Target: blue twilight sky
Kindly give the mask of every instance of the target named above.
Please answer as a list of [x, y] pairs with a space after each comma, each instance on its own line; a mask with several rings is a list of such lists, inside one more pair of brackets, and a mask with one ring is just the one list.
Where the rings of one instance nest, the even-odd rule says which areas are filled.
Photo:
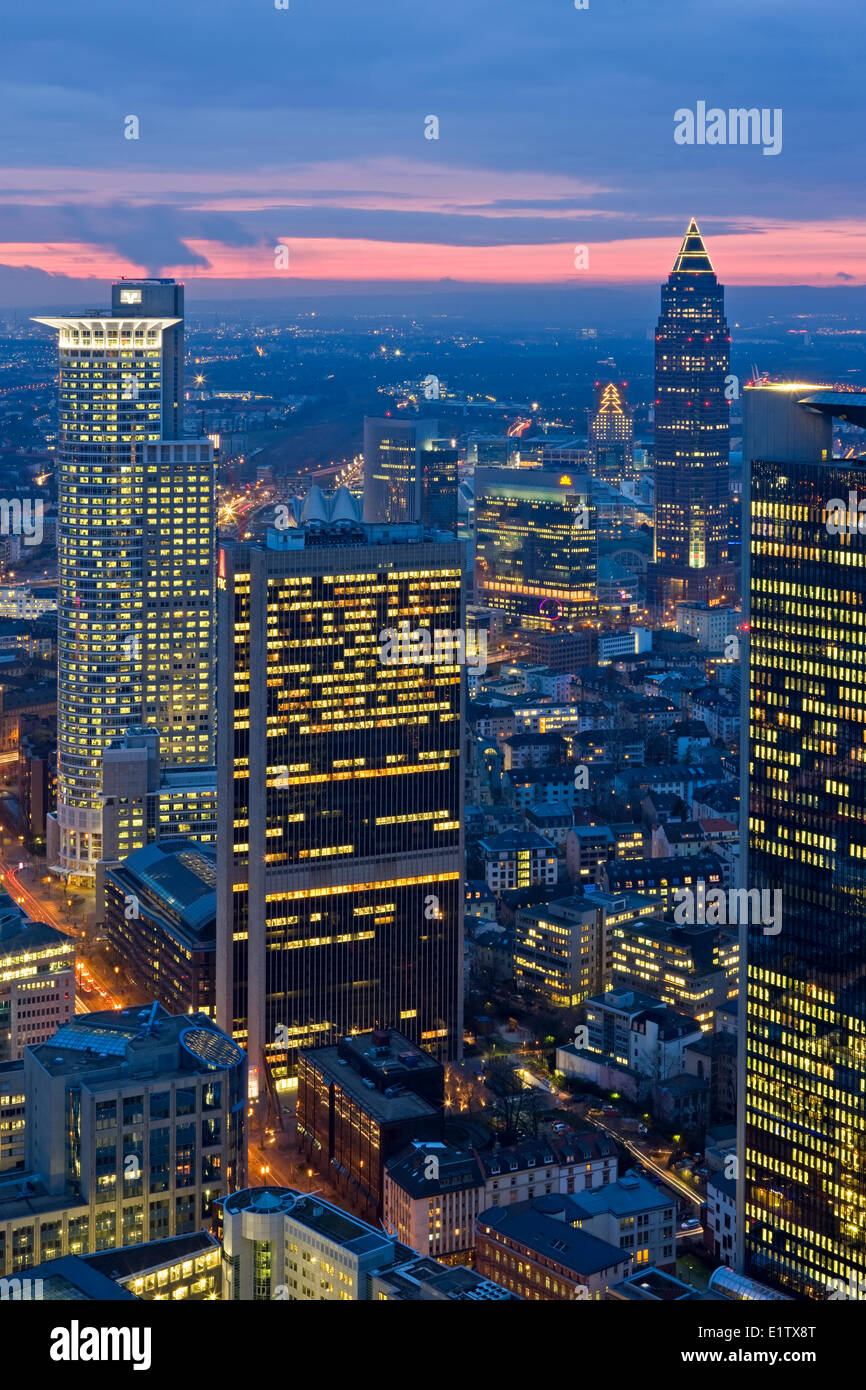
[[[0, 302], [79, 292], [81, 279], [147, 271], [206, 281], [208, 294], [257, 293], [271, 280], [532, 283], [655, 283], [667, 271], [688, 216], [697, 215], [726, 284], [866, 284], [863, 79], [866, 7], [851, 0], [713, 0], [591, 0], [583, 11], [570, 0], [291, 0], [283, 11], [270, 0], [90, 0], [23, 5], [4, 0], [0, 98]], [[753, 107], [782, 111], [782, 151], [769, 157], [756, 145], [678, 145], [673, 113], [701, 102], [710, 108]], [[123, 138], [129, 115], [137, 118], [139, 139]], [[430, 115], [438, 118], [438, 140], [424, 138]], [[288, 264], [276, 269], [278, 246], [288, 247]]]

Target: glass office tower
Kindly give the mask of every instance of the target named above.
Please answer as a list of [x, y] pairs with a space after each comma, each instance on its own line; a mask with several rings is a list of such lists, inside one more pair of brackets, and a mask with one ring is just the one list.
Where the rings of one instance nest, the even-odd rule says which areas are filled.
[[493, 468], [475, 468], [475, 592], [478, 603], [505, 613], [517, 624], [542, 630], [568, 630], [597, 615], [597, 512], [590, 495], [590, 478], [557, 470]]
[[60, 872], [77, 883], [92, 884], [102, 851], [101, 756], [110, 741], [134, 726], [157, 726], [166, 765], [212, 763], [214, 487], [213, 448], [206, 439], [182, 441], [183, 288], [172, 281], [122, 281], [113, 287], [113, 311], [107, 316], [37, 319], [57, 331], [59, 346], [58, 549], [58, 811], [48, 850]]
[[419, 446], [417, 457], [419, 477], [420, 505], [419, 520], [423, 526], [456, 533], [458, 525], [458, 476], [459, 452], [454, 439], [445, 438], [426, 441]]
[[725, 394], [730, 354], [730, 338], [724, 311], [724, 295], [695, 221], [691, 220], [669, 279], [661, 288], [661, 312], [656, 331], [655, 368], [655, 551], [648, 573], [648, 601], [662, 617], [671, 617], [674, 602], [695, 599], [715, 605], [729, 603], [733, 596], [734, 576], [728, 548], [729, 452], [729, 404]]
[[[430, 448], [439, 431], [438, 422], [432, 419], [389, 417], [364, 417], [364, 467], [363, 514], [365, 522], [394, 524], [413, 523], [420, 520], [422, 504], [419, 449]], [[455, 512], [456, 508], [456, 482], [455, 478]]]
[[781, 891], [781, 928], [777, 933], [756, 925], [740, 928], [748, 966], [741, 988], [740, 1236], [745, 1271], [798, 1297], [826, 1298], [838, 1287], [866, 1296], [866, 703], [863, 675], [866, 640], [866, 535], [838, 530], [834, 500], [866, 495], [866, 459], [832, 459], [832, 416], [866, 425], [866, 395], [796, 386], [749, 387], [744, 400], [746, 475], [744, 525], [750, 633], [743, 752], [743, 887]]

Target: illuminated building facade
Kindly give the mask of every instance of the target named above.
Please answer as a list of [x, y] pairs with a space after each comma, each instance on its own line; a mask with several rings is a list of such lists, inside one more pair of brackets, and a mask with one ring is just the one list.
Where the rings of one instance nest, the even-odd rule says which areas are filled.
[[442, 1140], [444, 1109], [444, 1068], [437, 1060], [414, 1045], [404, 1033], [385, 1028], [341, 1038], [335, 1046], [322, 1046], [301, 1050], [298, 1063], [297, 1133], [314, 1166], [345, 1195], [377, 1216], [383, 1215], [385, 1166], [389, 1159], [415, 1140]]
[[455, 531], [458, 523], [458, 470], [459, 454], [455, 439], [438, 437], [438, 422], [432, 419], [378, 418], [366, 417], [364, 424], [364, 485], [363, 516], [365, 522], [393, 524], [420, 523], [426, 527]]
[[633, 920], [614, 926], [611, 956], [611, 974], [613, 987], [637, 990], [653, 995], [679, 1012], [697, 1021], [704, 1032], [713, 1033], [716, 1010], [737, 996], [739, 951], [736, 931], [698, 924], [680, 926], [661, 921]]
[[459, 1055], [462, 1036], [462, 669], [448, 660], [403, 665], [383, 661], [382, 633], [408, 623], [412, 630], [460, 630], [463, 625], [463, 544], [432, 539], [419, 527], [376, 527], [344, 521], [270, 531], [266, 544], [226, 546], [220, 553], [218, 588], [219, 629], [218, 804], [217, 1018], [247, 1049], [255, 1078], [267, 1058], [266, 1083], [285, 1084], [295, 1072], [297, 1049], [377, 1025], [400, 1027], [414, 1042], [445, 1056]]
[[626, 403], [625, 383], [597, 382], [596, 386], [595, 409], [589, 413], [588, 439], [589, 445], [589, 469], [593, 476], [617, 485], [636, 476], [633, 464], [633, 412]]
[[590, 497], [588, 477], [540, 469], [476, 468], [475, 477], [476, 601], [504, 613], [517, 625], [547, 631], [569, 630], [591, 619], [597, 612], [597, 536], [595, 508]]
[[476, 1266], [478, 1273], [500, 1284], [522, 1299], [552, 1301], [602, 1301], [609, 1286], [622, 1280], [631, 1270], [636, 1251], [618, 1247], [582, 1229], [585, 1214], [575, 1197], [546, 1195], [531, 1201], [491, 1207], [480, 1213], [476, 1221]]
[[114, 285], [112, 315], [37, 319], [57, 331], [59, 340], [58, 555], [58, 809], [47, 847], [61, 874], [91, 884], [102, 852], [101, 758], [110, 741], [132, 726], [155, 725], [162, 734], [162, 755], [167, 765], [212, 763], [214, 483], [213, 448], [208, 440], [181, 441], [183, 287], [173, 282], [145, 280]]
[[383, 1197], [383, 1223], [386, 1229], [394, 1232], [401, 1243], [415, 1250], [423, 1250], [449, 1264], [472, 1263], [475, 1234], [474, 1223], [480, 1210], [486, 1207], [484, 1177], [478, 1157], [469, 1150], [462, 1151], [444, 1143], [419, 1141], [413, 1137], [410, 1146], [388, 1160], [385, 1166]]
[[148, 845], [106, 871], [104, 893], [103, 934], [121, 968], [120, 984], [129, 979], [147, 996], [156, 1000], [172, 1014], [213, 1013], [214, 984], [216, 889], [216, 848], [181, 838]]
[[669, 616], [675, 601], [696, 599], [715, 605], [732, 601], [734, 577], [728, 546], [729, 476], [729, 402], [725, 395], [730, 355], [730, 337], [724, 310], [724, 291], [717, 278], [696, 223], [691, 220], [669, 279], [661, 288], [661, 312], [656, 331], [655, 358], [655, 557], [648, 571], [648, 599], [661, 615]]
[[531, 990], [555, 1007], [575, 1007], [590, 995], [603, 992], [611, 983], [611, 940], [624, 922], [632, 923], [636, 916], [647, 917], [658, 909], [653, 899], [632, 893], [626, 893], [617, 898], [594, 890], [591, 894], [577, 894], [542, 907], [521, 908], [515, 913], [513, 962], [515, 981], [519, 990]]
[[26, 1166], [26, 1096], [24, 1090], [24, 1074], [23, 1059], [16, 1062], [0, 1062], [0, 1175], [21, 1170]]
[[178, 837], [186, 837], [204, 845], [215, 844], [217, 831], [216, 786], [216, 765], [163, 767], [159, 729], [152, 728], [133, 728], [111, 742], [102, 759], [102, 857], [96, 867], [96, 902], [104, 907], [104, 890], [107, 869], [147, 845]]
[[866, 428], [866, 394], [770, 385], [747, 389], [744, 399], [746, 594], [750, 629], [742, 804], [749, 807], [742, 829], [743, 884], [782, 892], [781, 932], [772, 936], [754, 927], [740, 929], [749, 964], [740, 997], [740, 1220], [742, 1269], [798, 1297], [828, 1298], [837, 1280], [847, 1289], [866, 1278], [866, 691], [863, 681], [863, 646], [866, 623], [866, 546], [857, 528], [834, 534], [828, 503], [866, 492], [866, 461], [832, 459], [832, 417], [839, 416]]
[[22, 1092], [27, 1096], [26, 1168], [0, 1183], [0, 1277], [18, 1273], [32, 1264], [70, 1254], [82, 1255], [197, 1232], [210, 1224], [216, 1199], [244, 1185], [246, 1172], [246, 1114], [247, 1068], [243, 1051], [202, 1014], [172, 1016], [157, 1005], [75, 1016], [46, 1042], [25, 1050]]
[[223, 1299], [231, 1301], [364, 1301], [371, 1297], [370, 1276], [374, 1271], [391, 1268], [399, 1256], [407, 1254], [394, 1237], [318, 1197], [287, 1188], [263, 1187], [234, 1192], [221, 1204]]
[[112, 1280], [117, 1286], [142, 1301], [211, 1301], [220, 1299], [222, 1281], [219, 1243], [210, 1232], [203, 1230], [180, 1236], [170, 1237], [82, 1257], [82, 1265]]
[[0, 897], [0, 1063], [21, 1059], [26, 1047], [44, 1042], [73, 1015], [75, 1003], [75, 976], [74, 941], [70, 936], [46, 924], [29, 920], [5, 892]]

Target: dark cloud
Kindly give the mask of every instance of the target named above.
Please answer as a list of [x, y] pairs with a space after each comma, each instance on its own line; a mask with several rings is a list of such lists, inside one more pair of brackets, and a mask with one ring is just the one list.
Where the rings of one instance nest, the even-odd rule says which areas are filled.
[[[786, 0], [595, 0], [578, 12], [571, 0], [291, 0], [290, 10], [277, 11], [270, 0], [151, 0], [146, 7], [118, 5], [117, 0], [42, 0], [39, 6], [8, 6], [4, 16], [4, 85], [0, 88], [0, 165], [11, 171], [5, 179], [7, 200], [17, 186], [27, 199], [27, 169], [103, 170], [105, 208], [75, 203], [69, 191], [50, 195], [47, 206], [4, 204], [2, 240], [85, 240], [153, 269], [204, 259], [187, 249], [190, 240], [253, 246], [263, 235], [366, 236], [473, 244], [674, 235], [693, 211], [707, 231], [747, 218], [758, 229], [766, 218], [822, 217], [832, 208], [850, 218], [866, 214], [866, 187], [851, 174], [860, 166], [860, 54], [866, 40], [866, 7], [825, 0], [820, 9]], [[301, 164], [346, 164], [389, 157], [427, 163], [441, 212], [359, 210], [349, 207], [282, 208]], [[673, 110], [705, 99], [709, 105], [780, 107], [784, 114], [783, 153], [770, 160], [751, 148], [682, 148], [673, 143]], [[274, 208], [266, 212], [199, 211], [193, 204], [207, 198], [156, 192], [134, 204], [110, 191], [131, 172], [225, 174], [243, 196], [245, 172], [272, 171]], [[449, 166], [504, 174], [504, 192], [465, 211], [452, 211], [436, 173]], [[611, 192], [595, 195], [534, 196], [523, 185], [531, 173], [605, 186]], [[348, 200], [356, 191], [336, 174], [331, 187], [304, 195], [310, 203]], [[123, 140], [123, 120], [130, 113], [141, 119], [141, 139]], [[441, 120], [439, 141], [424, 141], [423, 123], [431, 113]], [[363, 190], [371, 203], [395, 191], [384, 179]], [[506, 215], [497, 220], [481, 216], [487, 206]], [[582, 222], [587, 207], [607, 215]]]

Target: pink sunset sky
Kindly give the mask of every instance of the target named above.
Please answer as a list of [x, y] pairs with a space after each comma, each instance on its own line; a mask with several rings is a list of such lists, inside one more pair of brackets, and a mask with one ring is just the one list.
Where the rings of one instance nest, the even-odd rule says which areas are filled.
[[[0, 291], [21, 298], [77, 297], [83, 281], [144, 274], [176, 276], [214, 298], [260, 283], [267, 297], [298, 282], [650, 287], [668, 275], [689, 218], [696, 217], [723, 285], [838, 288], [866, 285], [866, 194], [862, 179], [862, 53], [866, 44], [866, 8], [849, 0], [822, 0], [821, 8], [779, 0], [687, 0], [593, 0], [580, 10], [568, 0], [293, 0], [279, 11], [271, 0], [152, 0], [146, 8], [95, 0], [82, 7], [48, 0], [41, 6], [11, 7], [4, 28], [5, 76], [0, 101]], [[702, 106], [778, 112], [778, 148], [770, 159], [756, 144], [678, 144], [676, 112]], [[276, 269], [275, 249], [288, 247], [288, 266]], [[589, 249], [575, 267], [575, 247]]]
[[[0, 169], [0, 186], [14, 228], [26, 229], [35, 218], [61, 234], [44, 239], [33, 237], [0, 240], [0, 265], [78, 279], [108, 279], [157, 272], [189, 280], [301, 280], [434, 282], [444, 278], [480, 284], [636, 284], [658, 282], [668, 273], [689, 215], [701, 219], [701, 207], [685, 207], [673, 234], [671, 217], [641, 219], [617, 209], [622, 189], [549, 173], [504, 172], [395, 159], [356, 162], [334, 161], [287, 170], [194, 174], [82, 169]], [[731, 286], [866, 283], [866, 222], [839, 216], [820, 220], [710, 219], [702, 227], [721, 282]], [[145, 263], [123, 246], [130, 224], [158, 222], [163, 211], [172, 223], [167, 261]], [[360, 227], [382, 225], [368, 234], [321, 234], [331, 220], [343, 227], [353, 217]], [[275, 270], [276, 249], [288, 247], [288, 267]], [[407, 219], [398, 237], [388, 230], [394, 218]], [[71, 206], [82, 235], [69, 237]], [[118, 205], [124, 209], [125, 223], [118, 231], [113, 222]], [[309, 235], [303, 215], [315, 217], [318, 234]], [[223, 240], [218, 233], [222, 218], [231, 231]], [[200, 235], [203, 218], [212, 234]]]

